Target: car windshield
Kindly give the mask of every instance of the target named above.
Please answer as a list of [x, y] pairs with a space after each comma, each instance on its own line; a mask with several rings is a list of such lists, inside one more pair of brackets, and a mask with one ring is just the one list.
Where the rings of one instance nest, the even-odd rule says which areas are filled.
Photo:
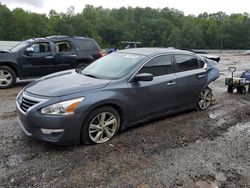
[[27, 40], [22, 42], [10, 49], [11, 52], [16, 52], [29, 45], [31, 43], [29, 42], [31, 41]]
[[127, 74], [132, 69], [136, 66], [139, 61], [145, 57], [145, 56], [133, 54], [121, 53], [117, 52], [119, 53], [113, 53], [99, 59], [88, 66], [81, 71], [82, 74], [85, 75], [92, 77], [106, 79], [118, 79], [122, 77]]

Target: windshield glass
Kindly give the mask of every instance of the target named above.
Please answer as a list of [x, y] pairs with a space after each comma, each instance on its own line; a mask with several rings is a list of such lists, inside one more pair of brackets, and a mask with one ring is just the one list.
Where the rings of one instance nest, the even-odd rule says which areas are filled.
[[91, 64], [81, 71], [82, 74], [93, 77], [107, 79], [117, 79], [122, 77], [127, 74], [130, 70], [136, 66], [138, 61], [139, 61], [146, 56], [133, 54], [119, 53], [113, 53], [111, 54], [99, 59]]
[[16, 52], [29, 45], [31, 43], [29, 42], [31, 41], [27, 40], [22, 42], [10, 49], [11, 52]]

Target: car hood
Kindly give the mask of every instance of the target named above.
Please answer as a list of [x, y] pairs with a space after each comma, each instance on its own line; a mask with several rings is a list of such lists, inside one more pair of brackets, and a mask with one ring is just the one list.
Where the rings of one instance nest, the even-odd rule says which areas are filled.
[[7, 59], [7, 63], [9, 61], [15, 61], [15, 60], [18, 55], [18, 54], [13, 52], [5, 51], [1, 50], [3, 51], [0, 51], [0, 62], [2, 62], [2, 61], [6, 62]]
[[0, 54], [3, 53], [10, 53], [10, 51], [8, 50], [0, 50]]
[[110, 80], [106, 80], [88, 77], [75, 72], [75, 70], [67, 70], [69, 71], [64, 71], [48, 75], [37, 80], [28, 85], [25, 89], [25, 93], [26, 92], [37, 95], [43, 96], [54, 97], [58, 97], [76, 93], [92, 90], [99, 89], [104, 87], [110, 83]]

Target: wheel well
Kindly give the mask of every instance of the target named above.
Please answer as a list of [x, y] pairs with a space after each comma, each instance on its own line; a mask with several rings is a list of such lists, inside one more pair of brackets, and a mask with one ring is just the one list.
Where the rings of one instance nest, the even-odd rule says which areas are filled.
[[114, 108], [118, 113], [120, 117], [121, 125], [122, 125], [123, 120], [124, 122], [124, 114], [122, 110], [118, 105], [111, 103], [105, 103], [107, 104], [103, 104], [96, 107], [91, 110], [88, 114], [88, 115], [95, 110], [102, 107], [107, 106]]
[[124, 119], [124, 115], [122, 109], [121, 110], [120, 106], [117, 105], [112, 103], [106, 103], [108, 104], [103, 104], [99, 106], [98, 106], [91, 111], [91, 112], [95, 110], [96, 109], [106, 106], [109, 106], [115, 109], [118, 113], [120, 117], [121, 122], [121, 126]]
[[6, 66], [12, 69], [15, 73], [17, 77], [19, 76], [17, 71], [16, 67], [8, 63], [3, 63], [1, 64], [0, 65], [1, 66]]

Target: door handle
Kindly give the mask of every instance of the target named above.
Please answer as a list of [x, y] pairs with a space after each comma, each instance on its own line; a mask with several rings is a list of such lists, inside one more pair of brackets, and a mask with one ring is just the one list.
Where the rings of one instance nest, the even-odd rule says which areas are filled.
[[76, 57], [78, 55], [74, 54], [71, 54], [70, 57]]
[[53, 59], [55, 57], [51, 56], [47, 56], [44, 58], [49, 59]]
[[202, 75], [198, 75], [198, 78], [202, 78], [205, 77], [205, 74], [200, 74]]
[[168, 81], [167, 86], [171, 86], [176, 84], [176, 82], [172, 81], [170, 82], [169, 83]]

